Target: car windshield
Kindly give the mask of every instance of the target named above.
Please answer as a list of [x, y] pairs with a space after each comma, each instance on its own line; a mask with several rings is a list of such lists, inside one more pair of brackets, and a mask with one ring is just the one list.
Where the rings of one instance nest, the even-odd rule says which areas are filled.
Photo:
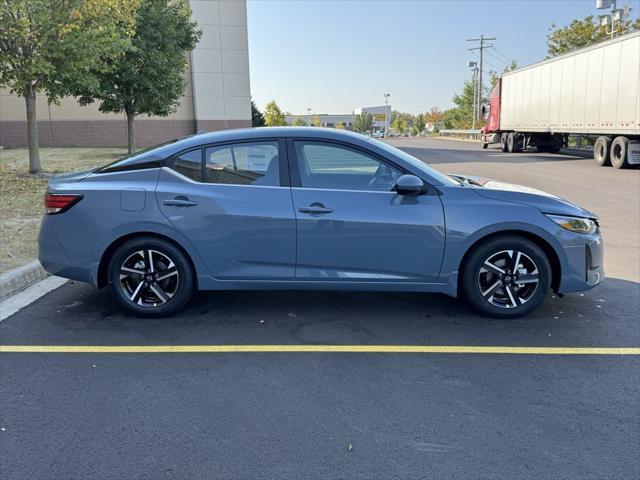
[[425, 171], [433, 178], [443, 185], [458, 185], [462, 182], [457, 181], [446, 175], [441, 173], [415, 157], [403, 151], [384, 142], [374, 139], [368, 139], [372, 142], [375, 142], [376, 146], [394, 155], [424, 171]]

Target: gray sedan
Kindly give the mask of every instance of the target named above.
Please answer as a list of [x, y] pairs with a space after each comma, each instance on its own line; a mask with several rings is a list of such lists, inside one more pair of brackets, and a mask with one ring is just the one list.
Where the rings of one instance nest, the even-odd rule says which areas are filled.
[[98, 169], [50, 179], [45, 201], [47, 212], [41, 224], [39, 261], [52, 274], [111, 288], [117, 300], [132, 313], [145, 316], [171, 315], [186, 304], [195, 290], [300, 289], [436, 292], [463, 297], [477, 312], [494, 317], [517, 317], [529, 313], [542, 303], [550, 289], [562, 294], [592, 288], [604, 279], [602, 241], [596, 215], [568, 201], [537, 190], [471, 176], [443, 175], [411, 156], [378, 140], [339, 130], [303, 127], [251, 129], [199, 134], [157, 146]]

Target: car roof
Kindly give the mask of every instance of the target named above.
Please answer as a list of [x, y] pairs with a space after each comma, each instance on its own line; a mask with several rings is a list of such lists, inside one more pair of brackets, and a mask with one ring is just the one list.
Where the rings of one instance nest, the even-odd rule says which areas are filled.
[[311, 127], [259, 127], [207, 132], [200, 132], [194, 135], [182, 139], [177, 142], [182, 148], [213, 143], [250, 139], [296, 137], [327, 139], [341, 140], [353, 142], [364, 141], [369, 140], [366, 136], [353, 132], [331, 128]]

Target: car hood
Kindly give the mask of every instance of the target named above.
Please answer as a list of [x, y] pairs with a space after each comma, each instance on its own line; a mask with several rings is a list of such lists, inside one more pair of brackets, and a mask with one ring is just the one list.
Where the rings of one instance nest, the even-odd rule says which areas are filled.
[[456, 174], [451, 174], [452, 177], [462, 180], [478, 194], [486, 198], [523, 204], [535, 207], [544, 213], [592, 218], [597, 219], [597, 215], [567, 200], [549, 193], [529, 187], [515, 184], [505, 183], [487, 178], [483, 177], [472, 176]]

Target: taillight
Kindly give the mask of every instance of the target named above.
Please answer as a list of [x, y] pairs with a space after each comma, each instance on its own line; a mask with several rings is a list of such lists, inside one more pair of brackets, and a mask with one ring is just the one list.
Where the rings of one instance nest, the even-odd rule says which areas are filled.
[[53, 214], [60, 213], [69, 209], [76, 203], [82, 199], [82, 195], [70, 194], [54, 194], [46, 193], [44, 201], [46, 212], [48, 214]]

